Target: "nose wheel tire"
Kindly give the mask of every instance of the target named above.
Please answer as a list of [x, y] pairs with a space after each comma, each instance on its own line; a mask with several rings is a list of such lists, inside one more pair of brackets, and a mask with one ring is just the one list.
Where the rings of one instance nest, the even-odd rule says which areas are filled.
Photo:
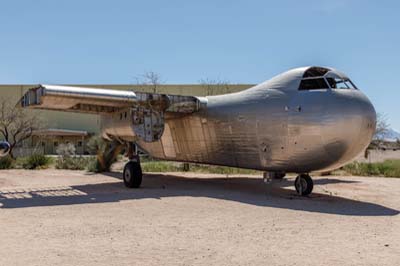
[[131, 161], [125, 165], [123, 173], [123, 180], [126, 187], [131, 188], [139, 188], [141, 184], [142, 180], [142, 170], [139, 162], [135, 162]]
[[296, 177], [294, 185], [295, 185], [295, 188], [298, 194], [302, 196], [306, 196], [310, 194], [312, 192], [313, 188], [313, 181], [309, 175], [307, 174], [301, 174]]

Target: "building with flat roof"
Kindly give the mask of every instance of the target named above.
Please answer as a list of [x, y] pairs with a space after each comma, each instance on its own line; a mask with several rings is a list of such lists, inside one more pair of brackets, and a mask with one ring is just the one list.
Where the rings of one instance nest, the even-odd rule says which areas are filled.
[[[47, 154], [55, 154], [58, 145], [67, 143], [71, 143], [75, 146], [77, 154], [83, 154], [87, 153], [86, 144], [88, 139], [92, 136], [100, 132], [100, 123], [99, 116], [94, 114], [81, 114], [66, 112], [42, 110], [30, 110], [43, 118], [46, 128], [40, 132], [35, 132], [31, 139], [25, 142], [23, 147], [19, 147], [18, 153], [25, 154], [34, 148], [38, 151]], [[128, 84], [124, 85], [100, 84], [82, 84], [78, 85], [67, 85], [72, 86], [94, 88], [102, 88], [118, 90], [127, 90], [165, 94], [186, 95], [201, 96], [225, 94], [244, 90], [254, 85], [250, 84], [217, 84], [219, 85], [207, 84], [151, 85], [140, 85]], [[23, 95], [27, 90], [38, 85], [0, 85], [0, 99], [16, 103]]]

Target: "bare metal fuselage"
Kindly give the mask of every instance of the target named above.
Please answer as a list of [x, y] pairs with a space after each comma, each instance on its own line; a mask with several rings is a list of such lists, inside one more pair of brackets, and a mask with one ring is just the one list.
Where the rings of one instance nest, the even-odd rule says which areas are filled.
[[284, 91], [272, 89], [264, 90], [256, 87], [237, 93], [208, 97], [207, 108], [189, 115], [177, 114], [167, 114], [165, 118], [165, 128], [160, 141], [148, 142], [136, 138], [132, 127], [131, 110], [127, 109], [120, 113], [102, 116], [103, 133], [128, 141], [135, 140], [140, 147], [155, 158], [186, 162], [193, 162], [272, 171], [296, 172], [298, 173], [334, 169], [350, 161], [367, 147], [375, 130], [375, 111], [370, 102], [360, 90], [334, 90], [328, 89], [308, 91]]
[[129, 142], [135, 142], [152, 156], [160, 159], [231, 166], [269, 171], [306, 173], [312, 171], [334, 169], [350, 161], [366, 148], [370, 142], [375, 130], [376, 116], [374, 108], [367, 98], [351, 81], [345, 74], [332, 68], [318, 67], [303, 67], [285, 72], [265, 82], [241, 92], [204, 98], [199, 97], [87, 88], [52, 85], [41, 85], [26, 92], [18, 104], [25, 108], [60, 110], [71, 112], [90, 113], [100, 114], [103, 134], [105, 138]]

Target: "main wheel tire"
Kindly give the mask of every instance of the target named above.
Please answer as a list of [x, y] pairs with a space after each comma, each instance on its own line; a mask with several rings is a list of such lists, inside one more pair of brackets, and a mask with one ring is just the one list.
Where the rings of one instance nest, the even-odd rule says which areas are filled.
[[306, 196], [310, 194], [312, 192], [313, 188], [313, 181], [309, 175], [307, 174], [301, 174], [299, 175], [298, 175], [295, 181], [295, 188], [298, 194], [302, 196]]
[[131, 188], [139, 188], [141, 184], [142, 180], [142, 170], [139, 162], [135, 162], [131, 161], [126, 164], [124, 168], [123, 175], [123, 180], [126, 187]]

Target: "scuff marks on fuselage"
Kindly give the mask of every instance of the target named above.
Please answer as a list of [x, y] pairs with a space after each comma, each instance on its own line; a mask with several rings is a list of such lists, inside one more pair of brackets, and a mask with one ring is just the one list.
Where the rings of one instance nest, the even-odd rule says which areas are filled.
[[[221, 165], [269, 171], [292, 172], [302, 173], [319, 170], [328, 170], [339, 167], [351, 160], [367, 147], [374, 132], [375, 122], [375, 111], [368, 99], [358, 90], [341, 90], [327, 89], [304, 91], [297, 90], [299, 84], [283, 75], [275, 78], [268, 82], [238, 93], [207, 97], [207, 107], [191, 114], [165, 113], [165, 128], [161, 139], [153, 142], [147, 142], [137, 137], [129, 119], [118, 121], [119, 114], [103, 117], [104, 133], [108, 135], [114, 135], [127, 141], [134, 141], [152, 156], [160, 159]], [[289, 74], [297, 78], [303, 72], [299, 71]], [[285, 89], [273, 89], [280, 86]]]

